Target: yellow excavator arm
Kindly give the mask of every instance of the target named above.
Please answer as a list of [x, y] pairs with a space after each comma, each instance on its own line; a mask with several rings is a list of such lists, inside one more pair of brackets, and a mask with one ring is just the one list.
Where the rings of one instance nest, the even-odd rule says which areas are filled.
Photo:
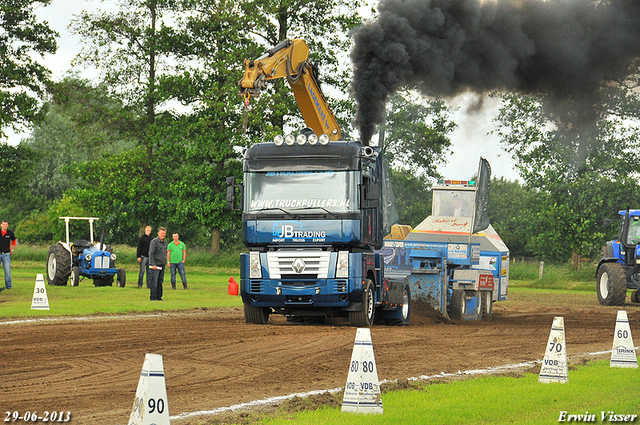
[[309, 48], [305, 41], [300, 39], [290, 39], [280, 43], [255, 60], [245, 60], [244, 78], [238, 82], [241, 93], [247, 98], [259, 96], [262, 90], [266, 88], [266, 81], [285, 77], [292, 90], [306, 124], [310, 128], [318, 135], [328, 134], [331, 140], [340, 140], [341, 136], [340, 128], [320, 89], [314, 74], [312, 65], [308, 62]]

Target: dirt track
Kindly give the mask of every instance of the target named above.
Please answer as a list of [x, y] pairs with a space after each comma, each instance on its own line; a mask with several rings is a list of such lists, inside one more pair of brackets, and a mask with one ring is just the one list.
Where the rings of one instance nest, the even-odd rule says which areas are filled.
[[[73, 424], [126, 424], [130, 414], [145, 353], [159, 353], [163, 355], [170, 415], [212, 409], [280, 395], [341, 387], [345, 384], [356, 329], [341, 319], [328, 320], [326, 324], [302, 325], [289, 323], [280, 317], [272, 317], [268, 326], [245, 325], [240, 309], [234, 309], [137, 316], [50, 320], [24, 323], [0, 321], [0, 408], [4, 419], [7, 411], [71, 411]], [[379, 377], [387, 380], [509, 364], [542, 358], [554, 315], [564, 317], [569, 358], [577, 362], [580, 354], [611, 349], [617, 309], [599, 306], [595, 295], [542, 295], [535, 298], [511, 295], [510, 301], [495, 304], [493, 320], [486, 322], [443, 322], [429, 314], [415, 312], [410, 327], [372, 327], [372, 336]], [[640, 328], [640, 305], [626, 304], [632, 332]], [[196, 418], [171, 423], [196, 424]]]

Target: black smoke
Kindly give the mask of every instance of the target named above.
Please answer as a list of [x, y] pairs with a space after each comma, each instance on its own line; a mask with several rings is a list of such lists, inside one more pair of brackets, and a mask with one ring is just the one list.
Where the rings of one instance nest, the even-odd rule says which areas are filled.
[[354, 34], [354, 46], [351, 56], [355, 68], [351, 89], [357, 103], [356, 123], [360, 130], [362, 142], [368, 144], [375, 131], [375, 126], [384, 122], [386, 100], [402, 87], [416, 87], [427, 96], [449, 97], [468, 91], [479, 93], [502, 91], [526, 94], [544, 93], [558, 99], [593, 99], [602, 83], [622, 78], [627, 71], [629, 63], [640, 56], [640, 0], [382, 0], [378, 6], [379, 16], [376, 21], [359, 28]]

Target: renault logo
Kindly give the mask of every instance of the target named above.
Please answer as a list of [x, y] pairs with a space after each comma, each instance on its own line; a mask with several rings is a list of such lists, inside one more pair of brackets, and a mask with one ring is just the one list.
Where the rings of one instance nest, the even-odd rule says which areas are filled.
[[302, 259], [301, 258], [296, 258], [293, 262], [292, 264], [292, 268], [295, 272], [299, 274], [303, 272], [306, 266], [306, 265]]

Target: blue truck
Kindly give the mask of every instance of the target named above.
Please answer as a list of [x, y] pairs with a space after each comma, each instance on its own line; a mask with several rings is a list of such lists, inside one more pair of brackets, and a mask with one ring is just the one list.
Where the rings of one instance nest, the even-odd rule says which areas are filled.
[[[243, 241], [249, 252], [240, 255], [240, 289], [246, 323], [267, 324], [270, 314], [283, 314], [290, 320], [347, 316], [353, 326], [366, 327], [379, 323], [406, 325], [410, 324], [412, 299], [422, 299], [448, 317], [456, 319], [477, 319], [490, 316], [493, 301], [505, 299], [508, 277], [508, 249], [502, 244], [486, 243], [493, 238], [502, 242], [490, 226], [481, 234], [470, 234], [470, 218], [435, 217], [433, 226], [423, 223], [400, 237], [392, 232], [392, 224], [398, 218], [394, 209], [387, 164], [379, 149], [347, 141], [332, 141], [307, 131], [285, 137], [279, 136], [272, 142], [255, 144], [245, 151], [243, 165], [244, 172], [243, 183], [238, 185], [233, 176], [227, 179], [227, 200], [229, 209], [242, 210]], [[442, 227], [444, 222], [456, 229], [457, 235]], [[465, 191], [475, 196], [475, 187], [460, 187]]]

